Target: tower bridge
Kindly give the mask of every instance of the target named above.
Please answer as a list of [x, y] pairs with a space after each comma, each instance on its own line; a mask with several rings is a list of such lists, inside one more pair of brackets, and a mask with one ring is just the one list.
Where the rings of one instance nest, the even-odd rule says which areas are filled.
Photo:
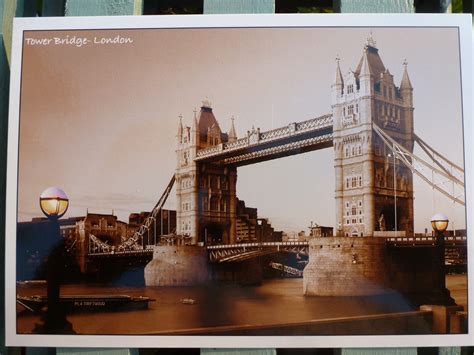
[[[369, 37], [355, 71], [349, 71], [344, 77], [340, 67], [340, 58], [336, 59], [335, 79], [331, 86], [332, 112], [322, 116], [297, 122], [267, 131], [252, 127], [243, 138], [237, 137], [233, 119], [229, 132], [222, 132], [209, 101], [204, 101], [198, 115], [195, 110], [191, 128], [184, 125], [180, 115], [177, 137], [177, 166], [171, 180], [162, 196], [141, 228], [130, 238], [114, 250], [93, 236], [89, 239], [91, 254], [129, 252], [143, 250], [140, 242], [169, 195], [172, 187], [176, 181], [177, 217], [177, 235], [187, 238], [186, 244], [236, 244], [237, 167], [293, 155], [333, 147], [334, 153], [336, 216], [337, 236], [374, 236], [413, 235], [413, 174], [417, 175], [433, 188], [457, 203], [464, 204], [464, 170], [432, 148], [413, 131], [413, 89], [405, 62], [400, 86], [395, 85], [393, 76], [384, 65], [374, 41]], [[416, 141], [429, 158], [421, 158], [412, 153]]]
[[[145, 278], [150, 285], [192, 284], [205, 282], [207, 275], [211, 275], [209, 262], [214, 265], [246, 264], [250, 274], [256, 271], [254, 263], [259, 257], [282, 252], [313, 256], [305, 270], [304, 293], [322, 295], [359, 295], [380, 293], [382, 288], [395, 289], [405, 293], [422, 292], [427, 297], [439, 285], [439, 275], [434, 274], [432, 264], [439, 263], [438, 243], [434, 237], [414, 237], [413, 179], [414, 175], [456, 203], [464, 205], [464, 170], [436, 151], [414, 132], [413, 89], [405, 60], [401, 82], [396, 86], [393, 76], [385, 66], [373, 39], [369, 37], [355, 71], [343, 75], [337, 57], [334, 81], [331, 87], [331, 113], [311, 119], [293, 122], [279, 128], [265, 131], [253, 127], [238, 139], [233, 119], [229, 132], [222, 131], [209, 101], [203, 101], [199, 114], [195, 111], [191, 126], [186, 126], [180, 116], [177, 135], [176, 168], [165, 191], [145, 223], [134, 235], [113, 251], [118, 256], [124, 253], [144, 253], [139, 242], [164, 204], [174, 183], [176, 187], [176, 233], [189, 247], [162, 246], [154, 249], [153, 258], [145, 270]], [[291, 244], [282, 242], [239, 244], [236, 237], [237, 213], [237, 169], [242, 166], [332, 147], [334, 152], [336, 224], [336, 238], [313, 238], [309, 243]], [[447, 248], [465, 248], [466, 238], [455, 238], [446, 242]], [[423, 158], [414, 154], [414, 144], [418, 143], [428, 158]], [[101, 242], [95, 241], [94, 250], [111, 254]], [[338, 282], [334, 281], [334, 270], [338, 270]], [[442, 292], [444, 299], [449, 301], [449, 296]]]
[[[399, 85], [395, 84], [394, 77], [385, 66], [374, 41], [370, 38], [364, 47], [362, 55], [355, 70], [343, 75], [340, 66], [340, 58], [336, 60], [335, 78], [331, 88], [332, 97], [331, 104], [332, 112], [309, 120], [294, 122], [279, 128], [263, 132], [258, 128], [249, 129], [244, 137], [237, 137], [233, 119], [229, 132], [223, 132], [208, 101], [204, 101], [199, 114], [195, 112], [191, 126], [184, 126], [180, 116], [177, 138], [177, 165], [175, 173], [177, 185], [177, 234], [190, 236], [191, 244], [235, 244], [236, 236], [237, 167], [305, 152], [333, 147], [335, 176], [336, 228], [338, 236], [388, 236], [388, 232], [408, 236], [414, 235], [413, 184], [413, 174], [417, 175], [433, 188], [457, 203], [464, 204], [464, 171], [432, 148], [414, 132], [413, 87], [409, 77], [406, 60], [403, 64], [403, 75]], [[425, 152], [430, 162], [413, 154], [416, 141]]]

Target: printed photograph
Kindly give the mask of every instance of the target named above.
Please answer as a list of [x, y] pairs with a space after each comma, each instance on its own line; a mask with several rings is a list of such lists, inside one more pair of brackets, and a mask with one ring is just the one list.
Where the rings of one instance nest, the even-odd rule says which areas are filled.
[[172, 28], [23, 31], [22, 44], [19, 125], [16, 248], [16, 334], [274, 336], [468, 334], [468, 270], [463, 123], [462, 74], [459, 27], [314, 27], [210, 28]]

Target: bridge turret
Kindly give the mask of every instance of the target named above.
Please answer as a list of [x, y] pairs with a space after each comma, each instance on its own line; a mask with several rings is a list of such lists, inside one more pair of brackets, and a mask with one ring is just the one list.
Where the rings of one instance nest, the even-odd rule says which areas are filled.
[[202, 104], [199, 114], [195, 111], [191, 127], [183, 127], [182, 139], [178, 147], [177, 154], [178, 163], [175, 175], [176, 179], [177, 223], [177, 234], [189, 237], [185, 243], [191, 244], [202, 243], [234, 243], [236, 233], [236, 188], [237, 172], [236, 167], [227, 167], [216, 164], [197, 162], [196, 158], [200, 150], [210, 148], [217, 150], [221, 149], [220, 144], [229, 141], [229, 134], [231, 139], [236, 139], [235, 126], [230, 133], [223, 133], [214, 115], [210, 102], [206, 99]]
[[368, 49], [367, 45], [364, 49], [364, 53], [362, 59], [360, 71], [359, 76], [359, 91], [361, 95], [370, 95], [372, 91], [373, 86], [372, 81], [373, 83], [373, 75], [370, 68], [369, 63], [368, 56], [367, 58], [368, 53]]
[[[408, 234], [413, 233], [413, 193], [411, 173], [397, 162], [393, 163], [393, 152], [373, 133], [373, 124], [380, 126], [411, 151], [413, 147], [413, 114], [411, 104], [412, 88], [406, 73], [399, 89], [395, 86], [393, 76], [383, 63], [374, 39], [369, 36], [355, 71], [350, 71], [344, 78], [344, 87], [343, 94], [333, 100], [332, 109], [334, 123], [333, 140], [335, 151], [334, 165], [335, 171], [336, 224], [339, 236], [370, 236], [386, 232], [403, 231]], [[397, 198], [396, 204], [394, 199], [395, 190]], [[392, 159], [387, 155], [391, 153]]]
[[178, 144], [180, 144], [182, 143], [183, 129], [182, 119], [182, 115], [180, 113], [179, 117], [178, 130], [177, 136], [178, 140]]
[[413, 103], [413, 88], [408, 74], [407, 67], [408, 63], [405, 59], [403, 63], [404, 69], [403, 76], [401, 81], [400, 88], [400, 93], [402, 97], [404, 103], [406, 107], [412, 107]]
[[414, 131], [413, 116], [414, 118], [413, 95], [413, 87], [409, 78], [407, 67], [407, 62], [405, 59], [403, 63], [404, 67], [404, 70], [400, 86], [400, 93], [403, 104], [402, 112], [402, 116], [405, 118], [406, 130], [408, 137], [406, 141], [406, 145], [409, 150], [413, 152]]
[[197, 225], [196, 218], [198, 206], [197, 201], [197, 192], [198, 188], [197, 179], [197, 167], [194, 161], [196, 156], [199, 142], [199, 134], [197, 131], [197, 126], [194, 121], [191, 127], [187, 126], [183, 126], [181, 114], [180, 116], [180, 126], [179, 130], [182, 134], [178, 137], [177, 162], [177, 166], [175, 174], [176, 182], [177, 210], [177, 219], [176, 232], [178, 235], [191, 237], [188, 243], [193, 244], [197, 243]]
[[231, 119], [231, 127], [228, 134], [228, 142], [231, 143], [236, 141], [237, 140], [237, 136], [234, 124], [234, 116], [232, 116]]
[[343, 94], [344, 86], [344, 82], [339, 64], [340, 60], [339, 56], [336, 56], [336, 71], [335, 80], [331, 87], [332, 91], [332, 102], [335, 103], [338, 101], [338, 98], [341, 98]]
[[193, 122], [191, 130], [191, 143], [195, 146], [199, 145], [200, 141], [199, 140], [199, 134], [197, 116], [197, 111], [198, 110], [194, 109], [194, 113]]

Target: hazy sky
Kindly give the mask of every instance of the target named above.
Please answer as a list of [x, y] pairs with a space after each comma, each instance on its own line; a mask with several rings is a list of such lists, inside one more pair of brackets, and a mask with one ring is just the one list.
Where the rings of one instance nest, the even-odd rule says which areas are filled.
[[[228, 130], [233, 115], [239, 138], [254, 125], [263, 131], [331, 112], [330, 89], [335, 73], [335, 56], [340, 55], [342, 73], [355, 68], [362, 54], [364, 44], [371, 29], [382, 59], [399, 85], [405, 57], [414, 91], [415, 132], [456, 163], [463, 165], [462, 128], [458, 40], [457, 29], [409, 28], [307, 28], [302, 29], [196, 29], [53, 32], [27, 32], [25, 38], [64, 38], [75, 35], [91, 39], [120, 35], [132, 39], [133, 43], [118, 45], [89, 44], [79, 47], [72, 45], [40, 45], [24, 44], [20, 128], [19, 201], [19, 220], [28, 220], [41, 214], [38, 204], [39, 195], [48, 186], [62, 187], [71, 199], [67, 216], [85, 215], [87, 206], [90, 212], [110, 213], [113, 208], [121, 220], [128, 221], [128, 213], [151, 209], [167, 184], [176, 166], [175, 150], [178, 116], [182, 113], [185, 124], [191, 125], [193, 110], [207, 97], [212, 103], [214, 113], [222, 129]], [[258, 208], [259, 216], [270, 218], [276, 228], [295, 232], [309, 226], [310, 221], [333, 226], [335, 219], [333, 149], [327, 149], [239, 168], [237, 194], [249, 206]], [[464, 208], [456, 206], [415, 177], [415, 230], [420, 231], [429, 226], [430, 217], [440, 210], [455, 221], [457, 228], [464, 227]], [[167, 208], [175, 208], [174, 190], [167, 204]]]

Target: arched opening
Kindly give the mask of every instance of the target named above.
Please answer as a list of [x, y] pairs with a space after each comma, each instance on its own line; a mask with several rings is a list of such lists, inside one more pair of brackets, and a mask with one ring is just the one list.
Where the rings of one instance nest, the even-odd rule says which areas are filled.
[[[378, 230], [383, 231], [395, 231], [395, 210], [394, 205], [388, 205], [383, 207], [379, 215], [378, 220]], [[400, 220], [401, 212], [399, 206], [397, 206], [397, 230], [400, 230], [401, 225], [400, 224]]]
[[221, 244], [223, 240], [224, 228], [225, 227], [221, 224], [213, 222], [210, 222], [203, 226], [201, 230], [200, 237], [201, 241], [205, 243], [206, 245], [210, 245]]

